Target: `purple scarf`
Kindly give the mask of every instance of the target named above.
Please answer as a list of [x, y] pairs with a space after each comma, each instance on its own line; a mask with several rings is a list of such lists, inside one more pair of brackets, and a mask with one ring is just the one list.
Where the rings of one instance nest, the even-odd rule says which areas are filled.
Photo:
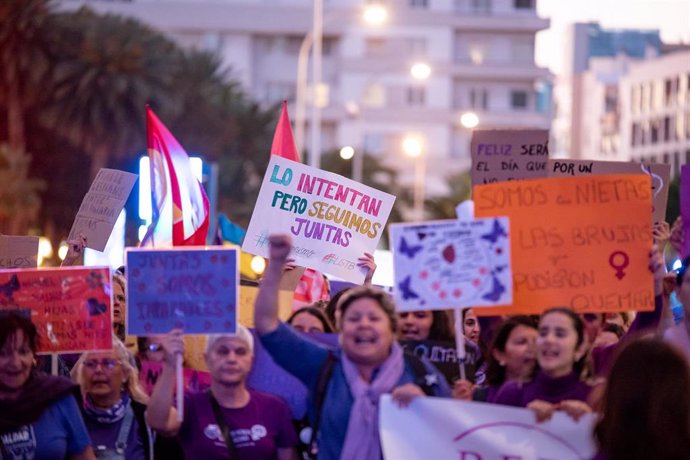
[[395, 341], [390, 354], [384, 363], [380, 366], [376, 375], [371, 383], [365, 382], [360, 375], [355, 364], [343, 352], [341, 360], [345, 376], [354, 399], [351, 411], [345, 440], [340, 458], [369, 460], [381, 458], [381, 452], [378, 421], [378, 407], [379, 399], [382, 394], [391, 392], [396, 386], [404, 371], [404, 363], [402, 347]]
[[83, 404], [84, 412], [91, 418], [101, 423], [108, 424], [116, 423], [124, 418], [125, 413], [130, 401], [128, 394], [123, 391], [121, 399], [108, 409], [97, 408], [94, 404], [92, 399], [88, 394], [84, 399]]

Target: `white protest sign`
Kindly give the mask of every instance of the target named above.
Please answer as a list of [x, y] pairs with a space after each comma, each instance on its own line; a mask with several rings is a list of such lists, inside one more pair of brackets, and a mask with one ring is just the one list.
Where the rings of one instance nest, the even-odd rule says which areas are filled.
[[0, 269], [21, 268], [36, 268], [38, 252], [39, 238], [32, 236], [18, 236], [0, 235]]
[[512, 280], [509, 223], [507, 218], [498, 217], [465, 221], [453, 220], [407, 224], [391, 224], [390, 229], [390, 238], [394, 259], [396, 309], [400, 311], [457, 308], [475, 306], [492, 306], [512, 303]]
[[103, 168], [98, 173], [82, 202], [69, 235], [68, 240], [73, 241], [78, 240], [79, 234], [84, 234], [87, 239], [87, 248], [103, 251], [109, 238], [118, 217], [137, 179], [138, 175], [122, 171]]
[[272, 155], [242, 247], [245, 252], [268, 257], [268, 235], [287, 232], [293, 239], [293, 251], [290, 257], [295, 259], [297, 265], [332, 274], [340, 278], [357, 283], [363, 283], [365, 274], [355, 263], [364, 252], [373, 253], [380, 238], [395, 200], [393, 196], [335, 174]]
[[579, 460], [592, 458], [596, 453], [592, 435], [597, 414], [585, 414], [578, 422], [561, 412], [556, 412], [550, 421], [540, 424], [536, 423], [534, 414], [531, 410], [484, 403], [468, 402], [431, 397], [415, 398], [408, 408], [400, 408], [392, 402], [390, 395], [382, 395], [380, 403], [380, 435], [384, 458], [399, 460], [455, 459], [464, 460], [539, 460], [544, 459]]

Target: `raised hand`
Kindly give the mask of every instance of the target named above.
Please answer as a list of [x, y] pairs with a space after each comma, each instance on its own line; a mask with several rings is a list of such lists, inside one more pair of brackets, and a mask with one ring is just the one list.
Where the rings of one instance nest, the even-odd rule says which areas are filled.
[[362, 257], [358, 258], [357, 262], [357, 266], [366, 270], [365, 279], [363, 285], [371, 285], [373, 277], [377, 267], [373, 255], [365, 252]]
[[67, 241], [68, 247], [68, 251], [64, 259], [61, 264], [61, 266], [70, 266], [74, 265], [77, 260], [83, 255], [87, 242], [86, 236], [80, 233], [76, 240], [71, 240]]

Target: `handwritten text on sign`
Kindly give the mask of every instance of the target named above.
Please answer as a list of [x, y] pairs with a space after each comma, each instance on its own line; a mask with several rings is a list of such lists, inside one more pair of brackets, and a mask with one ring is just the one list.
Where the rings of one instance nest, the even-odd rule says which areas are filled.
[[471, 178], [473, 185], [522, 179], [546, 177], [547, 173], [548, 149], [548, 130], [473, 130], [471, 145], [471, 155], [472, 159]]
[[654, 308], [652, 275], [648, 269], [651, 241], [651, 189], [649, 175], [616, 175], [534, 180], [521, 182], [491, 184], [474, 187], [475, 216], [509, 216], [511, 228], [511, 251], [514, 282], [513, 304], [512, 312], [535, 313], [550, 307], [565, 306], [580, 312], [647, 310]]
[[39, 238], [31, 236], [16, 236], [0, 235], [0, 269], [19, 268], [37, 268], [37, 261]]
[[470, 460], [533, 460], [544, 459], [577, 460], [593, 458], [595, 452], [592, 431], [596, 418], [595, 414], [586, 414], [576, 422], [564, 413], [557, 411], [549, 421], [538, 424], [532, 410], [482, 403], [459, 401], [431, 397], [414, 399], [409, 407], [401, 408], [392, 402], [389, 394], [381, 397], [380, 433], [384, 458], [412, 460], [443, 459]]
[[[185, 392], [190, 392], [197, 393], [205, 390], [211, 386], [211, 376], [209, 372], [201, 371], [184, 367], [183, 372], [183, 383]], [[139, 379], [146, 392], [150, 395], [163, 369], [163, 363], [148, 361], [142, 361], [139, 373]]]
[[80, 233], [84, 234], [87, 239], [87, 247], [100, 251], [104, 250], [117, 219], [137, 179], [137, 175], [122, 171], [103, 168], [98, 173], [82, 202], [69, 235], [68, 240], [77, 241]]
[[485, 306], [509, 304], [512, 300], [512, 280], [510, 264], [510, 235], [507, 218], [496, 218], [467, 221], [452, 220], [412, 224], [394, 224], [390, 226], [391, 242], [394, 253], [395, 286], [396, 308], [400, 311], [409, 311], [471, 306]]
[[0, 270], [0, 309], [31, 309], [31, 319], [37, 326], [40, 335], [39, 352], [76, 352], [108, 349], [112, 349], [111, 291], [110, 272], [109, 268], [80, 268]]
[[549, 160], [549, 177], [571, 177], [589, 175], [632, 174], [646, 174], [651, 177], [653, 204], [653, 222], [659, 222], [665, 219], [670, 180], [670, 171], [671, 165], [658, 163], [643, 163], [604, 161], [580, 160], [559, 159], [557, 160]]
[[365, 274], [355, 263], [366, 252], [373, 253], [378, 243], [396, 197], [337, 175], [272, 155], [249, 227], [241, 249], [257, 255], [268, 256], [268, 235], [275, 233], [289, 233], [293, 236], [294, 247], [291, 256], [299, 265], [332, 274], [356, 283], [363, 282]]
[[221, 247], [204, 249], [169, 249], [165, 250], [127, 249], [127, 332], [134, 335], [164, 334], [175, 328], [182, 328], [186, 334], [233, 333], [236, 329], [238, 297], [238, 249]]

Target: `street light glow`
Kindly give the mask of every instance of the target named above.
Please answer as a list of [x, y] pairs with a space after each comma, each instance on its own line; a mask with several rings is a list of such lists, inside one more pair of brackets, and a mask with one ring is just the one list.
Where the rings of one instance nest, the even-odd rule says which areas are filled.
[[363, 20], [368, 24], [374, 26], [379, 26], [383, 24], [387, 21], [388, 13], [387, 9], [383, 5], [379, 4], [372, 4], [365, 7], [363, 14]]
[[429, 78], [431, 74], [431, 67], [425, 63], [420, 62], [412, 65], [410, 69], [410, 73], [413, 78], [417, 80], [425, 80]]
[[266, 262], [264, 258], [260, 256], [254, 256], [251, 260], [250, 265], [251, 269], [258, 275], [262, 275], [265, 270], [266, 266]]
[[479, 123], [479, 119], [477, 115], [473, 112], [467, 112], [461, 115], [460, 121], [463, 127], [470, 129], [477, 127]]
[[339, 154], [341, 158], [345, 160], [349, 160], [352, 159], [355, 153], [354, 148], [351, 146], [345, 146], [340, 149], [340, 150]]
[[402, 147], [404, 153], [412, 158], [416, 158], [422, 155], [422, 141], [419, 135], [410, 134], [403, 138]]

